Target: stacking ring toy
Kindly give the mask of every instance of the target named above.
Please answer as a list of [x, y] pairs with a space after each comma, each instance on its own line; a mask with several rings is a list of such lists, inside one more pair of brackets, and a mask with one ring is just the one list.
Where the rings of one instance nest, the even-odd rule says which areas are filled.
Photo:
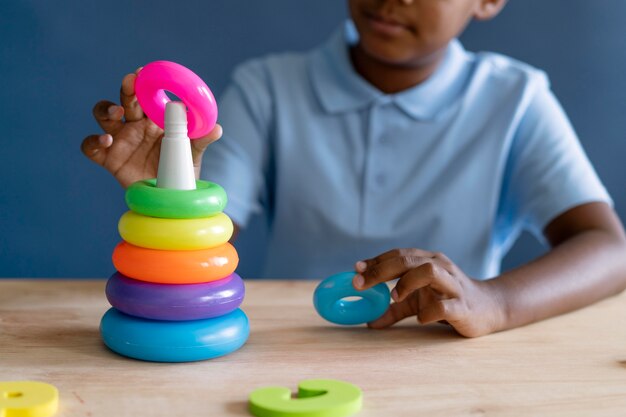
[[[313, 302], [318, 313], [326, 320], [340, 325], [353, 325], [365, 323], [375, 320], [384, 314], [389, 307], [390, 299], [390, 293], [386, 284], [381, 283], [367, 290], [359, 291], [353, 287], [352, 282], [355, 272], [345, 272], [328, 277], [319, 284], [315, 290]], [[347, 297], [361, 297], [361, 299], [353, 301], [343, 300]]]
[[243, 281], [239, 275], [234, 273], [223, 279], [207, 283], [180, 285], [157, 284], [131, 279], [117, 272], [109, 278], [106, 287], [106, 297], [114, 308], [129, 315], [155, 320], [178, 321], [205, 319], [221, 316], [231, 312], [240, 306], [244, 298], [245, 289]]
[[215, 99], [211, 91], [201, 78], [189, 69], [179, 64], [168, 61], [155, 61], [144, 66], [137, 75], [135, 82], [135, 93], [138, 101], [145, 114], [156, 124], [163, 129], [166, 103], [170, 101], [165, 92], [166, 90], [174, 94], [184, 102], [188, 110], [187, 118], [188, 122], [188, 135], [192, 140], [205, 136], [214, 128], [218, 113]]
[[189, 218], [199, 218], [212, 216], [223, 211], [227, 202], [227, 197], [224, 189], [219, 185], [208, 181], [196, 180], [196, 190], [183, 190], [164, 188], [157, 188], [155, 178], [136, 182], [129, 186], [125, 195], [126, 202], [131, 211], [151, 217], [182, 219]]
[[146, 248], [170, 250], [190, 250], [205, 249], [218, 246], [228, 242], [233, 233], [233, 224], [230, 218], [222, 213], [210, 217], [194, 219], [172, 219], [158, 218], [145, 216], [128, 211], [119, 219], [118, 229], [122, 239], [134, 245]]
[[239, 261], [237, 252], [231, 244], [227, 243], [213, 248], [189, 251], [179, 251], [159, 250], [143, 248], [122, 241], [113, 251], [112, 259], [115, 267], [118, 271], [127, 277], [143, 281], [166, 284], [193, 284], [214, 281], [227, 277], [235, 271]]
[[106, 312], [101, 321], [100, 330], [104, 343], [112, 350], [122, 355], [146, 361], [165, 362], [184, 362], [195, 361], [213, 358], [228, 354], [240, 348], [246, 341], [249, 335], [249, 325], [247, 317], [243, 311], [239, 309], [221, 317], [199, 320], [176, 322], [151, 320], [130, 316], [111, 308]]

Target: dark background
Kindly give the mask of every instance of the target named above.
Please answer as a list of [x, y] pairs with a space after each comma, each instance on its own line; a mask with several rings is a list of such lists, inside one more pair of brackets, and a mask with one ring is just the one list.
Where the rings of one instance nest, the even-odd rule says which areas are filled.
[[[117, 101], [121, 77], [146, 63], [158, 59], [174, 60], [196, 71], [220, 97], [234, 65], [250, 57], [287, 50], [306, 50], [325, 40], [346, 16], [346, 1], [283, 0], [236, 2], [226, 0], [77, 2], [73, 1], [0, 1], [0, 277], [106, 277], [114, 270], [109, 256], [119, 239], [116, 224], [125, 209], [123, 190], [109, 174], [83, 157], [78, 148], [83, 137], [99, 131], [90, 110], [98, 99]], [[571, 118], [590, 157], [612, 195], [622, 219], [626, 218], [626, 140], [626, 76], [626, 2], [622, 0], [512, 0], [500, 16], [491, 22], [473, 22], [462, 38], [467, 49], [499, 51], [546, 70], [551, 77], [553, 88]], [[256, 276], [263, 255], [263, 223], [257, 222], [238, 241], [241, 260], [240, 273], [248, 278]], [[505, 267], [516, 265], [542, 252], [541, 245], [525, 235], [506, 259]]]

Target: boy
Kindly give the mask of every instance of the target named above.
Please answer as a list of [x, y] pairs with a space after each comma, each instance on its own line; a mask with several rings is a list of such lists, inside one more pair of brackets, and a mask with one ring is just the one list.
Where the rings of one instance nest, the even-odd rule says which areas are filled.
[[[219, 125], [207, 138], [191, 143], [198, 174], [204, 157], [204, 176], [223, 185], [230, 195], [227, 211], [238, 227], [244, 227], [252, 213], [267, 210], [271, 226], [266, 277], [321, 277], [346, 269], [363, 256], [380, 255], [356, 262], [354, 284], [358, 290], [399, 277], [392, 294], [395, 304], [370, 327], [385, 327], [414, 314], [422, 324], [445, 320], [464, 336], [473, 337], [518, 326], [576, 309], [623, 290], [626, 286], [625, 238], [623, 228], [610, 205], [610, 199], [581, 148], [577, 138], [542, 72], [501, 55], [467, 53], [456, 39], [470, 20], [496, 17], [506, 0], [349, 0], [352, 22], [323, 46], [307, 54], [287, 54], [251, 61], [238, 68], [220, 103], [220, 118], [230, 137], [203, 153], [207, 145], [222, 135]], [[121, 106], [101, 101], [94, 109], [95, 117], [107, 134], [89, 136], [83, 143], [84, 154], [113, 173], [123, 186], [155, 174], [161, 131], [145, 119], [135, 99], [132, 74], [123, 78]], [[553, 248], [547, 255], [514, 270], [500, 274], [500, 260], [523, 228], [545, 238]]]

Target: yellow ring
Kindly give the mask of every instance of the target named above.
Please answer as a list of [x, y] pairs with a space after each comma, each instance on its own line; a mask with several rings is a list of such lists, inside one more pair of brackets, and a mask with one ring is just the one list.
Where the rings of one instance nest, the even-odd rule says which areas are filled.
[[122, 239], [136, 246], [152, 249], [169, 250], [195, 250], [206, 249], [219, 246], [227, 242], [233, 236], [233, 224], [230, 218], [222, 212], [210, 217], [190, 219], [170, 219], [144, 216], [128, 210], [119, 220], [118, 229]]

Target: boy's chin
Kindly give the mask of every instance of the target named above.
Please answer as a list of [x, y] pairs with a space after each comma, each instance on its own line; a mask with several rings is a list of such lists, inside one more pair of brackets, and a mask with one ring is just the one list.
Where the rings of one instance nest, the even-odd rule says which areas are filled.
[[367, 54], [371, 59], [390, 66], [407, 67], [418, 67], [420, 62], [422, 61], [420, 52], [414, 48], [408, 48], [402, 45], [387, 44], [383, 44], [376, 42], [367, 42], [360, 45], [365, 54]]

